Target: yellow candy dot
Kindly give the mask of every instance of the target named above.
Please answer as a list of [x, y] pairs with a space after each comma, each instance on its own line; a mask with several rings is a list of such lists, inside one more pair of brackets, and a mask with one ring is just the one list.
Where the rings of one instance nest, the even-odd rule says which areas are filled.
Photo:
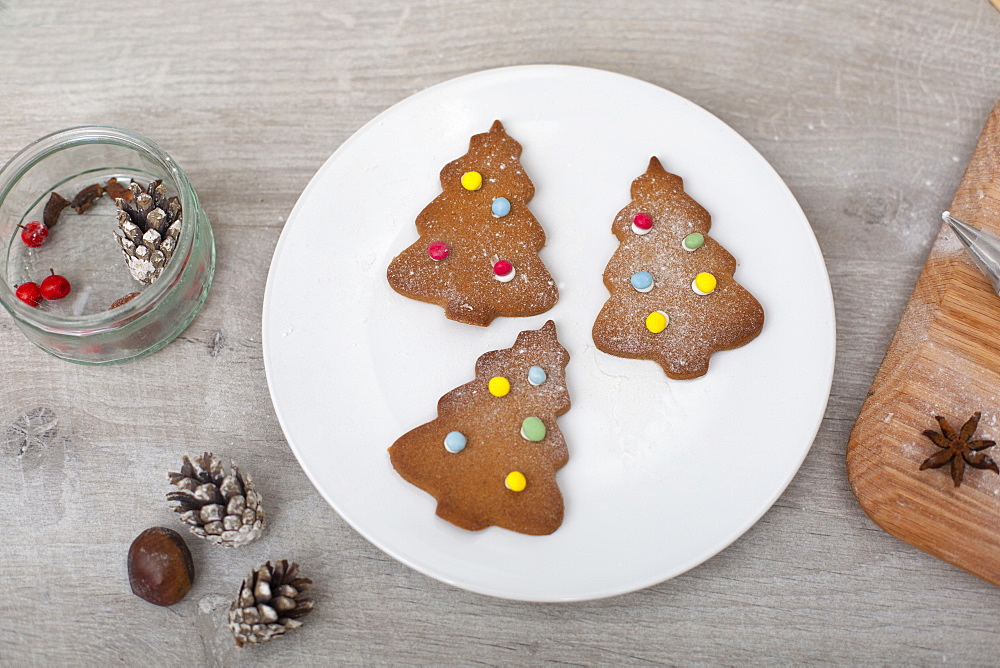
[[517, 492], [523, 491], [526, 487], [527, 482], [524, 474], [518, 471], [512, 471], [506, 477], [505, 482], [505, 486], [512, 491]]
[[508, 394], [511, 388], [509, 380], [504, 377], [498, 376], [490, 379], [488, 386], [489, 391], [493, 396], [502, 397]]
[[461, 183], [464, 188], [471, 191], [477, 190], [481, 187], [483, 180], [482, 175], [478, 172], [475, 171], [465, 172], [461, 178]]
[[654, 334], [664, 331], [669, 322], [669, 318], [666, 313], [659, 311], [654, 311], [647, 316], [645, 322], [647, 329]]
[[696, 289], [703, 293], [712, 293], [716, 288], [717, 284], [717, 280], [713, 274], [706, 272], [697, 273], [694, 283]]

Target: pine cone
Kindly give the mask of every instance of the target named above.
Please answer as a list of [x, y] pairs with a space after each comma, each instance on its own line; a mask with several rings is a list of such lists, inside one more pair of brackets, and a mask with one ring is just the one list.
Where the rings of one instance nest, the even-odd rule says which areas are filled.
[[232, 461], [229, 475], [225, 473], [222, 462], [216, 455], [207, 452], [192, 461], [185, 455], [180, 473], [168, 473], [169, 481], [179, 489], [167, 495], [168, 500], [176, 504], [173, 508], [194, 535], [225, 547], [240, 547], [259, 538], [265, 525], [265, 518], [260, 496], [254, 489], [251, 476], [242, 474]]
[[312, 581], [306, 578], [297, 578], [299, 565], [283, 560], [277, 563], [267, 562], [254, 571], [242, 583], [238, 597], [232, 604], [228, 616], [229, 625], [238, 648], [248, 643], [263, 643], [303, 625], [300, 619], [313, 609], [313, 601], [299, 596], [310, 588]]
[[181, 204], [177, 197], [167, 198], [167, 189], [159, 179], [149, 184], [146, 190], [133, 181], [128, 185], [133, 197], [127, 202], [122, 198], [116, 198], [119, 226], [124, 236], [115, 235], [122, 249], [131, 274], [136, 281], [149, 284], [158, 278], [163, 268], [173, 255], [182, 226]]

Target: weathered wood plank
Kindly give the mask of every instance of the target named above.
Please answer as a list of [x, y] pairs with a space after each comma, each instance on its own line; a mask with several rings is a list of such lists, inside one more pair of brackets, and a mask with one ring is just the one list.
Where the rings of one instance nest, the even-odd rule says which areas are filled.
[[[0, 3], [0, 161], [44, 133], [80, 123], [112, 123], [140, 131], [164, 146], [190, 174], [217, 233], [220, 267], [207, 305], [182, 338], [148, 359], [120, 367], [94, 370], [54, 361], [25, 342], [6, 314], [0, 314], [0, 610], [0, 663], [172, 664], [305, 663], [588, 663], [797, 661], [993, 663], [1000, 638], [1000, 590], [890, 537], [869, 521], [851, 496], [843, 463], [848, 434], [914, 284], [1000, 83], [1000, 15], [986, 1], [878, 0], [861, 4], [775, 0], [749, 3], [657, 2], [560, 3], [444, 2], [176, 2], [147, 6], [6, 0]], [[483, 68], [533, 62], [559, 62], [607, 68], [667, 87], [714, 112], [751, 141], [784, 177], [809, 216], [828, 262], [839, 318], [837, 371], [826, 419], [798, 477], [763, 520], [718, 557], [669, 583], [607, 601], [541, 606], [489, 599], [445, 586], [394, 562], [351, 530], [312, 488], [288, 449], [270, 406], [260, 349], [260, 309], [267, 268], [284, 219], [311, 176], [337, 146], [382, 109], [428, 85]], [[233, 457], [255, 474], [272, 516], [264, 540], [233, 553], [190, 542], [201, 572], [189, 598], [168, 611], [148, 605], [128, 592], [124, 562], [129, 541], [150, 524], [177, 525], [164, 503], [165, 473], [182, 455], [205, 449]], [[261, 560], [294, 557], [316, 582], [317, 610], [296, 636], [237, 653], [221, 623], [241, 577]], [[45, 420], [29, 442], [25, 415]]]

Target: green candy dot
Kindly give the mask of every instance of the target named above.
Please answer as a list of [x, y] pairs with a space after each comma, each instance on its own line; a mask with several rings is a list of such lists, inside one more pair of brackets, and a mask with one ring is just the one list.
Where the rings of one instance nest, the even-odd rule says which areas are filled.
[[686, 236], [683, 242], [685, 249], [693, 251], [701, 247], [704, 243], [704, 237], [701, 233], [692, 233]]
[[542, 441], [546, 435], [546, 429], [544, 424], [540, 418], [532, 416], [524, 419], [522, 423], [521, 433], [527, 440], [535, 442]]

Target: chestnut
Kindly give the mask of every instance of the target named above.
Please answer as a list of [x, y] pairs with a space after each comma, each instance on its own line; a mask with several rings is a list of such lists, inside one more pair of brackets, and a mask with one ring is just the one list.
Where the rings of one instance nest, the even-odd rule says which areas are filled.
[[191, 554], [181, 535], [171, 529], [162, 527], [153, 527], [142, 532], [132, 543], [129, 549], [127, 562], [130, 585], [134, 594], [151, 603], [162, 606], [169, 606], [181, 601], [192, 587], [195, 571]]

